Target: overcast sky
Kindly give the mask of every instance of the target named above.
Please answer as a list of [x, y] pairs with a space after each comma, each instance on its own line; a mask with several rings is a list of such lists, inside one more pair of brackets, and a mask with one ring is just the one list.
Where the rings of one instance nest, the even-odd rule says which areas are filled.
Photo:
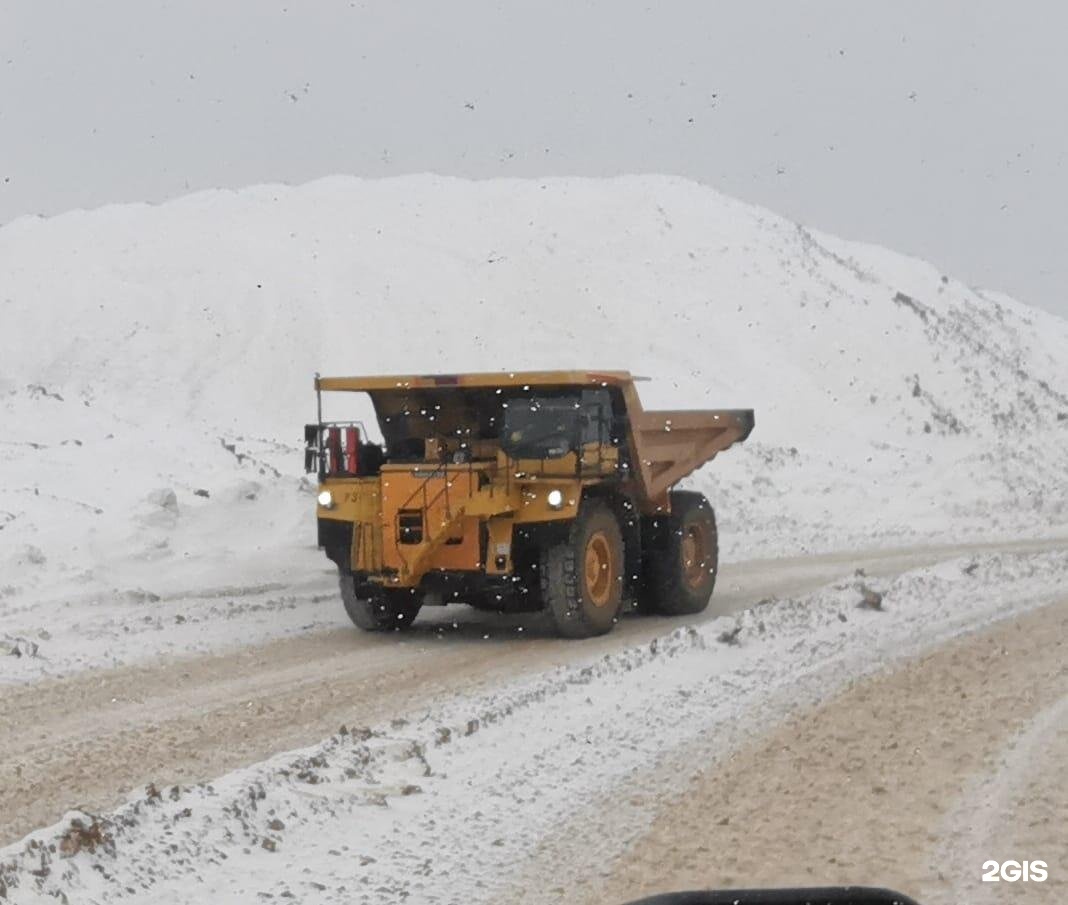
[[197, 189], [275, 181], [295, 183], [338, 172], [374, 176], [426, 171], [468, 176], [604, 175], [639, 172], [678, 173], [844, 237], [873, 241], [924, 257], [974, 285], [1000, 289], [1067, 316], [1068, 102], [1068, 5], [1057, 2], [738, 2], [583, 0], [524, 2], [266, 2], [262, 0], [0, 0], [0, 220], [122, 201], [156, 201]]

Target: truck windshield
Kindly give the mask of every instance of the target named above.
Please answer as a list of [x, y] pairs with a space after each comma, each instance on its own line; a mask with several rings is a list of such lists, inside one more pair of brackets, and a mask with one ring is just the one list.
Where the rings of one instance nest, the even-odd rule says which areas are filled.
[[509, 402], [505, 409], [501, 433], [501, 446], [508, 455], [514, 458], [559, 458], [575, 450], [581, 429], [581, 409], [579, 396], [515, 399]]

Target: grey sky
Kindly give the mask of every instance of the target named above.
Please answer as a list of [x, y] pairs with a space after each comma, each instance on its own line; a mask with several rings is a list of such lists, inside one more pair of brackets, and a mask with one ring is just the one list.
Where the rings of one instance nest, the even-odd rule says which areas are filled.
[[0, 223], [26, 213], [48, 214], [115, 201], [158, 200], [196, 189], [271, 181], [299, 182], [336, 172], [375, 176], [426, 170], [474, 177], [665, 172], [688, 176], [822, 229], [917, 254], [974, 284], [1000, 289], [1068, 316], [1068, 264], [1062, 213], [1068, 199], [1067, 6], [1054, 2], [673, 2], [396, 2], [265, 2], [261, 0], [101, 0], [0, 0]]

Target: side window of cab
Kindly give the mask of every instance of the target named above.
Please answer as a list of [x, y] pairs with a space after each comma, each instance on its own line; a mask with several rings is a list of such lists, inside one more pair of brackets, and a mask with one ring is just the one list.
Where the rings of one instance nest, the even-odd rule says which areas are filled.
[[612, 410], [611, 400], [607, 389], [583, 389], [581, 397], [581, 411], [584, 416], [582, 428], [581, 439], [583, 444], [609, 443], [611, 438]]

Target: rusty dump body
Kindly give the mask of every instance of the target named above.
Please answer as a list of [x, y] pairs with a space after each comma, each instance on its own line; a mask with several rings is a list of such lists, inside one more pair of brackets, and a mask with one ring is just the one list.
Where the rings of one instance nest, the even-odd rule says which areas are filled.
[[322, 411], [321, 393], [366, 393], [371, 399], [385, 444], [368, 443], [361, 424], [320, 421], [306, 428], [308, 470], [319, 473], [318, 542], [350, 582], [354, 600], [379, 600], [383, 591], [405, 590], [423, 603], [461, 600], [496, 609], [537, 609], [543, 607], [544, 550], [573, 533], [574, 523], [595, 510], [610, 512], [617, 526], [606, 523], [603, 556], [602, 571], [616, 560], [622, 584], [631, 564], [640, 562], [643, 524], [673, 511], [672, 486], [722, 451], [747, 437], [755, 423], [752, 410], [644, 411], [633, 378], [625, 371], [545, 371], [537, 372], [375, 377], [317, 377], [315, 385]]

